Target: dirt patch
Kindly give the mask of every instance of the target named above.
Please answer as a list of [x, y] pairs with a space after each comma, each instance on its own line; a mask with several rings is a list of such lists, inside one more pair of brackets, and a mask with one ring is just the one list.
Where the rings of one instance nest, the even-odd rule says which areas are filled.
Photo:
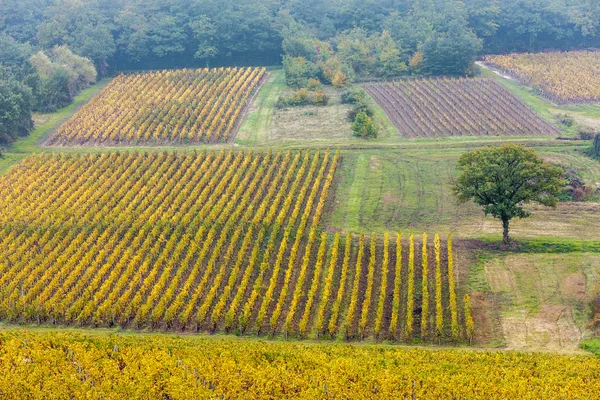
[[369, 160], [369, 164], [371, 169], [380, 169], [382, 168], [382, 164], [380, 160], [376, 157], [375, 156], [371, 156]]
[[499, 339], [498, 338], [496, 332], [495, 325], [497, 325], [498, 321], [495, 310], [493, 297], [485, 293], [479, 292], [471, 293], [472, 308], [472, 312], [475, 325], [477, 328], [474, 335], [473, 343], [477, 345], [488, 345]]
[[386, 204], [391, 204], [400, 202], [402, 200], [401, 197], [395, 195], [390, 191], [386, 191], [383, 196], [383, 202]]
[[586, 298], [586, 280], [584, 274], [579, 272], [568, 275], [561, 283], [561, 286], [560, 290], [564, 295], [572, 297], [580, 301], [584, 301]]
[[583, 352], [579, 348], [579, 341], [581, 337], [581, 332], [575, 323], [570, 307], [545, 304], [534, 316], [523, 309], [509, 315], [502, 315], [501, 321], [507, 347], [511, 349], [540, 349], [565, 352]]
[[[600, 270], [599, 255], [590, 253], [542, 254], [520, 254], [500, 255], [484, 264], [485, 276], [491, 290], [487, 295], [496, 302], [491, 307], [497, 309], [504, 343], [511, 349], [548, 350], [566, 352], [578, 352], [579, 342], [586, 332], [586, 314], [581, 312], [593, 297], [597, 295], [597, 287], [587, 284], [591, 276], [596, 276]], [[477, 313], [483, 313], [484, 317], [480, 317], [474, 312], [474, 318], [485, 318], [485, 310], [477, 309]], [[483, 328], [487, 330], [484, 319]]]

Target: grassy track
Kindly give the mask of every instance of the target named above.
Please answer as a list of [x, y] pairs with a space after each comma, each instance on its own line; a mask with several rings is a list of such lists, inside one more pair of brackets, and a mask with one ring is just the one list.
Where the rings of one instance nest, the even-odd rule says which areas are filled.
[[257, 142], [265, 142], [268, 138], [268, 129], [273, 119], [273, 114], [275, 110], [274, 105], [281, 93], [285, 87], [285, 76], [282, 69], [269, 72], [268, 80], [263, 86], [255, 99], [252, 108], [248, 113], [234, 142], [240, 145], [248, 145]]

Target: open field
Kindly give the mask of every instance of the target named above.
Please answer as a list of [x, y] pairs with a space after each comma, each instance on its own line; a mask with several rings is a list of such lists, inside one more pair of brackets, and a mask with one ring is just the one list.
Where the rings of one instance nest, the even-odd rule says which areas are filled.
[[[441, 142], [436, 145], [407, 146], [397, 149], [370, 149], [346, 151], [337, 175], [332, 210], [323, 221], [330, 230], [375, 232], [396, 231], [453, 233], [460, 238], [477, 238], [500, 237], [500, 222], [490, 217], [486, 218], [478, 207], [470, 203], [459, 205], [451, 192], [450, 183], [455, 176], [455, 164], [460, 154], [479, 142], [466, 143], [457, 142], [453, 144]], [[517, 238], [569, 238], [585, 240], [600, 239], [600, 233], [592, 221], [600, 210], [600, 204], [596, 202], [561, 202], [556, 210], [532, 205], [534, 211], [532, 218], [512, 221], [512, 233]], [[600, 164], [581, 154], [579, 145], [563, 144], [548, 145], [541, 143], [530, 143], [547, 160], [573, 170], [590, 186], [595, 187], [600, 176]]]
[[352, 106], [340, 104], [339, 91], [332, 88], [326, 88], [326, 94], [330, 99], [328, 106], [313, 106], [291, 107], [284, 109], [279, 109], [274, 106], [277, 99], [290, 91], [285, 84], [285, 76], [282, 70], [271, 72], [268, 80], [257, 97], [256, 104], [250, 111], [246, 120], [242, 125], [236, 142], [241, 144], [285, 142], [304, 142], [347, 141], [351, 139], [351, 125], [345, 117]]
[[592, 51], [572, 51], [570, 52], [558, 52], [515, 54], [486, 56], [485, 61], [494, 67], [498, 68], [505, 74], [515, 78], [526, 85], [534, 87], [538, 93], [558, 104], [591, 104], [600, 102], [600, 52]]
[[114, 145], [202, 143], [227, 141], [231, 139], [248, 97], [261, 80], [265, 71], [261, 68], [220, 68], [214, 69], [163, 71], [119, 76], [113, 79], [101, 93], [95, 97], [62, 126], [48, 140], [49, 145]]
[[596, 253], [577, 252], [556, 254], [542, 253], [511, 253], [505, 254], [497, 253], [483, 253], [482, 268], [471, 271], [471, 282], [487, 282], [487, 285], [476, 284], [472, 290], [482, 290], [488, 301], [488, 307], [496, 312], [499, 318], [500, 330], [497, 334], [509, 349], [544, 349], [548, 351], [571, 352], [578, 352], [580, 340], [589, 335], [586, 325], [591, 315], [589, 305], [600, 289], [600, 255]]
[[[258, 94], [254, 103], [242, 124], [235, 140], [235, 144], [250, 146], [295, 146], [304, 147], [308, 146], [353, 145], [360, 145], [365, 143], [364, 139], [359, 139], [352, 136], [351, 123], [347, 118], [347, 113], [352, 109], [351, 105], [341, 103], [341, 90], [325, 86], [324, 91], [330, 100], [327, 106], [302, 106], [279, 109], [274, 105], [280, 97], [294, 92], [285, 85], [285, 76], [283, 70], [276, 70], [270, 72], [267, 80]], [[381, 109], [375, 105], [375, 114], [374, 119], [379, 129], [378, 138], [367, 143], [393, 143], [400, 137], [396, 129]]]
[[441, 137], [467, 135], [481, 136], [528, 135], [539, 135], [558, 136], [558, 130], [544, 121], [516, 97], [491, 80], [481, 79], [422, 79], [416, 80], [397, 81], [392, 84], [368, 85], [364, 88], [384, 110], [402, 135], [409, 138], [422, 137]]
[[0, 332], [0, 396], [10, 398], [68, 398], [72, 397], [115, 398], [290, 398], [299, 399], [332, 398], [440, 398], [448, 397], [478, 399], [500, 398], [521, 399], [555, 398], [574, 399], [589, 398], [589, 394], [600, 391], [600, 360], [592, 356], [572, 356], [538, 353], [499, 352], [332, 344], [327, 345], [263, 341], [226, 337], [184, 337], [136, 334], [114, 334], [110, 331], [40, 330], [28, 331], [12, 329]]

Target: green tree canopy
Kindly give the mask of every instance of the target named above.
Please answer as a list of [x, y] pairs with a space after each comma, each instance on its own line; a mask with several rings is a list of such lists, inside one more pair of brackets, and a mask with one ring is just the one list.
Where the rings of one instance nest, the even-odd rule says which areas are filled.
[[33, 128], [33, 122], [31, 117], [32, 103], [32, 96], [31, 89], [19, 81], [9, 74], [3, 73], [0, 69], [0, 144], [6, 144], [19, 137], [28, 135]]
[[505, 144], [497, 147], [486, 147], [463, 154], [458, 161], [457, 168], [460, 174], [454, 186], [454, 191], [460, 201], [465, 202], [471, 200], [482, 207], [486, 215], [490, 215], [502, 221], [504, 231], [503, 235], [505, 244], [510, 245], [509, 224], [513, 218], [525, 218], [531, 215], [524, 207], [528, 203], [534, 202], [556, 208], [563, 181], [563, 170], [547, 163], [537, 156], [535, 152], [520, 145], [512, 144]]
[[434, 36], [423, 45], [423, 60], [422, 71], [428, 74], [435, 75], [464, 75], [468, 73], [474, 62], [478, 53], [482, 47], [482, 41], [466, 26], [455, 20], [450, 26], [447, 32], [440, 34]]
[[375, 138], [377, 135], [377, 128], [373, 120], [369, 117], [365, 111], [361, 111], [357, 113], [355, 118], [352, 124], [353, 135], [358, 137], [367, 138]]

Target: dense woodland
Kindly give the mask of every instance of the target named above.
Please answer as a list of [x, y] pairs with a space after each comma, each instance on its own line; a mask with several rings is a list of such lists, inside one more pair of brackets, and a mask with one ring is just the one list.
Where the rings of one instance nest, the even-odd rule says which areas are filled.
[[301, 87], [312, 77], [339, 86], [358, 78], [395, 76], [404, 74], [459, 75], [470, 74], [473, 60], [480, 54], [595, 47], [600, 45], [600, 3], [594, 0], [220, 0], [3, 0], [0, 5], [0, 143], [25, 135], [32, 129], [31, 111], [53, 111], [69, 103], [80, 89], [100, 77], [131, 70], [200, 66], [245, 65], [275, 65], [284, 63], [290, 86]]

